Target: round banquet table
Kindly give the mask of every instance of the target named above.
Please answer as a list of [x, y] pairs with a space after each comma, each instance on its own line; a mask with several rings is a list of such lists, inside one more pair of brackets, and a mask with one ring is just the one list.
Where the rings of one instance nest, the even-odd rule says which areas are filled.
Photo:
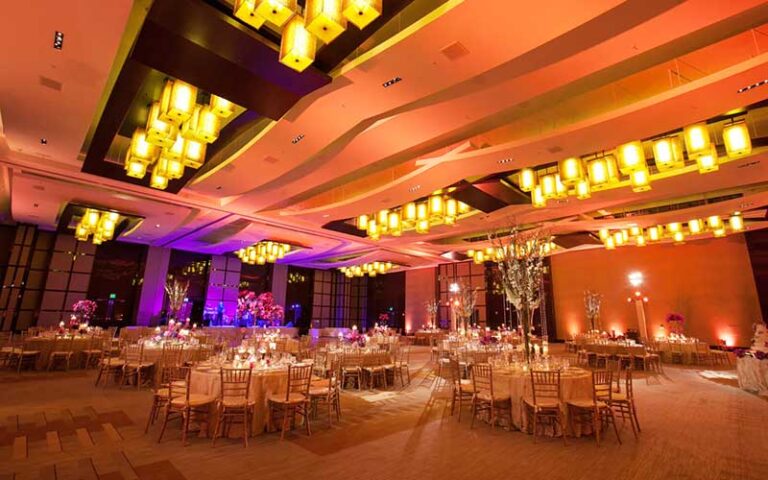
[[[161, 382], [161, 377], [164, 365], [162, 363], [163, 344], [151, 344], [145, 343], [143, 350], [143, 362], [154, 364], [154, 384], [158, 386]], [[194, 357], [195, 353], [200, 346], [191, 344], [187, 345], [185, 343], [181, 358], [181, 363], [190, 362], [194, 361]]]
[[[267, 398], [271, 394], [283, 393], [287, 390], [288, 376], [287, 366], [278, 368], [254, 369], [252, 374], [250, 387], [249, 400], [255, 400], [255, 404], [251, 427], [251, 434], [256, 435], [262, 434], [266, 429], [268, 414]], [[208, 395], [219, 399], [221, 391], [221, 379], [219, 367], [198, 367], [192, 370], [190, 384], [191, 393]], [[215, 427], [217, 411], [213, 407], [210, 412], [207, 433], [211, 436]]]
[[[532, 399], [532, 389], [530, 372], [517, 369], [508, 369], [501, 368], [493, 370], [493, 385], [496, 394], [509, 394], [512, 402], [512, 424], [523, 432], [532, 433], [530, 422], [524, 412], [523, 398]], [[561, 372], [561, 408], [566, 418], [566, 429], [571, 436], [578, 436], [589, 433], [580, 431], [572, 432], [568, 421], [567, 401], [579, 399], [592, 399], [592, 379], [590, 371], [573, 367]]]
[[[57, 338], [52, 336], [44, 336], [42, 337], [33, 337], [25, 339], [25, 350], [35, 350], [40, 352], [36, 363], [35, 368], [39, 370], [43, 370], [47, 368], [50, 356], [57, 346]], [[73, 354], [70, 363], [70, 368], [79, 368], [80, 364], [81, 352], [89, 348], [91, 340], [91, 336], [76, 336], [72, 344]], [[63, 342], [58, 345], [63, 348]], [[63, 341], [63, 338], [58, 338], [58, 340]]]
[[659, 351], [664, 362], [671, 362], [672, 357], [671, 354], [678, 345], [682, 353], [683, 363], [688, 364], [694, 363], [693, 362], [696, 350], [696, 346], [697, 342], [663, 341], [657, 341]]
[[762, 396], [768, 396], [768, 360], [759, 360], [753, 357], [746, 356], [741, 358], [737, 358], [736, 364], [739, 387], [749, 392], [758, 394]]
[[589, 343], [584, 345], [585, 350], [596, 353], [614, 355], [625, 353], [632, 355], [643, 355], [645, 352], [645, 347], [642, 345], [626, 345], [615, 343]]

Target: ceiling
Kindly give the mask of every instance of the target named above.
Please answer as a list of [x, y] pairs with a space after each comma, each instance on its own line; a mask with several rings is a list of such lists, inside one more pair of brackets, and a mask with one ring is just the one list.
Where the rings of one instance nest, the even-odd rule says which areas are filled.
[[[108, 100], [135, 51], [131, 49], [156, 5], [175, 0], [112, 1], [74, 0], [67, 2], [16, 2], [6, 6], [0, 24], [0, 41], [15, 48], [0, 49], [0, 221], [19, 221], [54, 230], [68, 203], [116, 209], [145, 219], [119, 240], [217, 254], [228, 253], [265, 238], [306, 246], [282, 261], [325, 269], [371, 260], [387, 260], [414, 268], [447, 261], [440, 254], [486, 245], [465, 240], [514, 223], [542, 225], [556, 235], [663, 223], [716, 214], [755, 210], [748, 228], [763, 228], [768, 197], [768, 149], [758, 145], [750, 156], [729, 162], [711, 174], [690, 173], [655, 181], [650, 192], [636, 193], [624, 187], [593, 194], [591, 199], [550, 201], [546, 208], [536, 210], [527, 203], [514, 203], [420, 235], [412, 233], [375, 241], [323, 227], [330, 223], [412, 201], [430, 192], [530, 166], [546, 165], [567, 157], [609, 150], [625, 142], [650, 138], [742, 108], [760, 104], [746, 115], [753, 138], [768, 138], [768, 123], [762, 102], [768, 99], [768, 85], [737, 94], [740, 88], [768, 79], [768, 6], [761, 1], [649, 0], [573, 2], [568, 0], [541, 2], [413, 0], [377, 26], [346, 56], [306, 74], [321, 79], [304, 89], [277, 118], [264, 118], [232, 134], [230, 143], [175, 191], [163, 192], [83, 168], [92, 140], [103, 118], [118, 117]], [[722, 202], [694, 202], [694, 206], [624, 215], [647, 207], [710, 199], [727, 194], [734, 197]], [[64, 49], [52, 49], [54, 31], [65, 32]], [[210, 7], [214, 2], [184, 0]], [[386, 81], [399, 77], [401, 81], [385, 87]]]

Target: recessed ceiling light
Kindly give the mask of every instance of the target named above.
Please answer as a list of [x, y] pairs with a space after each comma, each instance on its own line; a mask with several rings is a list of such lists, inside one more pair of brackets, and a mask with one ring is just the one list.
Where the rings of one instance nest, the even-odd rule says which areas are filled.
[[501, 159], [497, 161], [497, 163], [502, 164], [507, 164], [511, 162], [512, 162], [512, 158], [510, 157], [502, 159]]
[[291, 143], [295, 145], [296, 144], [303, 140], [305, 136], [304, 134], [299, 134], [291, 140]]
[[159, 228], [162, 226], [160, 224], [156, 224], [155, 227], [155, 228]]
[[420, 183], [409, 188], [409, 192], [412, 192], [418, 191], [421, 187]]
[[737, 93], [744, 93], [758, 87], [760, 87], [768, 83], [768, 79], [765, 79], [750, 85], [748, 85], [737, 90]]
[[328, 214], [325, 214], [324, 213], [323, 218], [327, 218], [331, 215]]
[[40, 138], [40, 143], [43, 145], [47, 145], [48, 143], [48, 142], [47, 138], [43, 137]]
[[53, 44], [53, 48], [56, 49], [61, 50], [63, 47], [64, 36], [63, 32], [57, 31], [55, 31]]
[[399, 77], [395, 77], [383, 83], [382, 86], [385, 88], [387, 88], [393, 85], [402, 81], [402, 78], [398, 76]]

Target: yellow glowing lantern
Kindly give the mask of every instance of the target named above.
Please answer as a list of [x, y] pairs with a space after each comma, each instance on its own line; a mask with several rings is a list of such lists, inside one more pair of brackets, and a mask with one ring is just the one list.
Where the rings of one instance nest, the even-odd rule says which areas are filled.
[[176, 159], [168, 158], [167, 161], [166, 173], [169, 179], [178, 179], [182, 177], [184, 173], [184, 165], [180, 160]]
[[382, 0], [344, 0], [343, 9], [343, 13], [346, 18], [360, 29], [364, 28], [382, 14]]
[[750, 136], [746, 124], [742, 121], [726, 125], [723, 129], [723, 139], [726, 149], [728, 157], [735, 158], [751, 154], [752, 146]]
[[678, 231], [674, 233], [673, 238], [674, 242], [678, 244], [683, 243], [684, 243], [684, 235], [682, 231]]
[[206, 144], [195, 140], [186, 139], [184, 143], [184, 147], [183, 162], [185, 166], [196, 169], [201, 167], [203, 165], [205, 158]]
[[476, 264], [482, 264], [485, 260], [484, 256], [485, 256], [483, 251], [481, 250], [476, 252], [475, 251], [474, 262]]
[[642, 247], [646, 246], [646, 240], [645, 236], [641, 235], [640, 235], [636, 237], [636, 244], [638, 247]]
[[427, 203], [421, 203], [417, 204], [416, 213], [417, 213], [416, 217], [418, 221], [427, 220], [429, 219]]
[[342, 0], [307, 0], [306, 5], [306, 12], [307, 30], [327, 44], [332, 41], [345, 30], [346, 20], [342, 14]]
[[444, 212], [444, 201], [442, 195], [433, 195], [428, 198], [429, 212], [430, 218], [437, 220], [441, 218]]
[[556, 198], [557, 194], [557, 184], [556, 179], [554, 174], [548, 174], [541, 177], [541, 191], [545, 199], [551, 199]]
[[294, 15], [297, 10], [297, 0], [256, 0], [255, 5], [255, 12], [268, 21], [278, 27], [283, 27]]
[[524, 192], [528, 192], [532, 191], [536, 184], [536, 175], [533, 169], [529, 168], [524, 168], [519, 171], [518, 177], [518, 181], [520, 189]]
[[689, 158], [694, 159], [699, 156], [709, 154], [711, 142], [708, 127], [705, 123], [697, 123], [684, 128], [684, 132], [683, 133], [687, 152]]
[[416, 232], [421, 234], [425, 234], [429, 232], [429, 221], [427, 220], [418, 220], [416, 224]]
[[715, 230], [722, 228], [723, 225], [721, 217], [716, 215], [712, 215], [707, 218], [707, 224], [710, 229]]
[[667, 137], [655, 141], [653, 145], [653, 150], [656, 167], [661, 171], [665, 171], [678, 168], [684, 165], [684, 159], [681, 145], [677, 137]]
[[629, 228], [629, 235], [634, 237], [640, 235], [642, 231], [640, 227], [634, 226]]
[[647, 231], [648, 239], [652, 241], [658, 241], [661, 237], [661, 231], [659, 227], [657, 226], [652, 226], [647, 229]]
[[389, 211], [388, 209], [383, 209], [378, 212], [377, 217], [377, 222], [380, 226], [383, 225], [388, 225]]
[[682, 232], [682, 225], [678, 222], [673, 222], [666, 225], [666, 229], [668, 233], [673, 234]]
[[132, 136], [129, 150], [130, 158], [143, 161], [149, 163], [153, 160], [156, 153], [155, 145], [147, 141], [146, 130], [139, 128], [137, 128]]
[[630, 178], [633, 192], [640, 192], [647, 191], [651, 189], [649, 173], [647, 169], [640, 169], [630, 172]]
[[75, 230], [75, 238], [80, 241], [86, 241], [88, 240], [89, 232], [87, 228], [82, 225], [78, 225]]
[[172, 146], [168, 148], [163, 149], [162, 156], [167, 158], [177, 160], [181, 160], [184, 155], [185, 141], [183, 137], [177, 133], [176, 140]]
[[445, 210], [445, 214], [446, 218], [452, 217], [455, 218], [458, 214], [458, 204], [456, 200], [452, 198], [447, 198], [444, 203]]
[[234, 104], [228, 100], [216, 95], [211, 95], [209, 106], [212, 112], [216, 115], [222, 118], [227, 118], [234, 113]]
[[464, 214], [469, 212], [471, 207], [467, 204], [463, 202], [459, 201], [458, 204], [458, 208], [459, 214]]
[[538, 208], [542, 208], [546, 206], [546, 199], [543, 194], [542, 185], [536, 185], [533, 190], [531, 195], [533, 207]]
[[560, 179], [562, 183], [568, 186], [577, 184], [583, 177], [583, 168], [581, 159], [576, 157], [571, 157], [559, 161], [558, 167]]
[[85, 214], [82, 220], [82, 224], [88, 228], [88, 229], [93, 230], [97, 228], [100, 217], [99, 211], [91, 209], [87, 209]]
[[411, 225], [417, 218], [417, 207], [415, 202], [409, 202], [404, 206], [403, 211], [403, 220]]
[[378, 223], [375, 219], [369, 219], [367, 226], [367, 233], [370, 238], [374, 240], [378, 240], [381, 234]]
[[584, 179], [577, 181], [575, 188], [576, 198], [582, 200], [587, 199], [591, 197], [591, 188], [589, 180]]
[[713, 172], [719, 170], [718, 160], [718, 156], [716, 148], [713, 144], [711, 147], [709, 153], [697, 155], [696, 160], [697, 164], [699, 173], [703, 174]]
[[618, 147], [617, 152], [619, 170], [622, 174], [627, 175], [637, 170], [644, 170], [647, 168], [646, 159], [642, 142], [638, 141], [634, 141]]
[[605, 241], [605, 248], [609, 250], [612, 250], [616, 248], [616, 243], [614, 239], [614, 237], [608, 237]]
[[739, 214], [733, 214], [729, 219], [729, 224], [731, 229], [735, 231], [742, 231], [744, 228], [744, 222], [743, 217]]
[[162, 121], [173, 123], [177, 126], [191, 117], [196, 106], [197, 94], [197, 88], [185, 82], [178, 80], [167, 80], [161, 97], [159, 117]]
[[150, 178], [150, 187], [163, 190], [167, 188], [169, 179], [165, 174], [163, 170], [158, 168], [159, 164], [158, 162], [153, 169], [152, 174]]
[[702, 232], [704, 228], [704, 224], [702, 220], [698, 219], [693, 219], [688, 221], [688, 229], [691, 234], [698, 234]]
[[605, 228], [601, 228], [599, 231], [599, 238], [604, 241], [611, 236], [609, 229]]
[[616, 183], [620, 181], [619, 175], [619, 171], [617, 165], [616, 158], [612, 155], [605, 155], [605, 162], [608, 178], [609, 183]]
[[624, 245], [625, 241], [625, 237], [622, 231], [618, 231], [613, 234], [613, 242], [614, 242], [616, 246], [620, 246]]
[[555, 182], [556, 198], [566, 198], [568, 194], [568, 190], [566, 186], [562, 182], [559, 174], [555, 174]]
[[92, 239], [92, 243], [95, 245], [99, 245], [103, 243], [103, 240], [101, 236], [97, 231], [96, 234], [95, 232]]
[[181, 134], [186, 139], [197, 140], [201, 142], [210, 143], [214, 142], [218, 137], [220, 129], [220, 118], [213, 112], [209, 106], [198, 106], [189, 120], [182, 125]]
[[267, 20], [255, 11], [255, 0], [236, 0], [235, 3], [233, 13], [235, 17], [256, 29], [260, 28], [264, 23]]
[[139, 160], [135, 160], [130, 158], [126, 158], [125, 167], [126, 175], [133, 178], [142, 179], [145, 177], [147, 169], [147, 163]]
[[600, 185], [608, 182], [608, 171], [604, 157], [600, 157], [589, 161], [587, 165], [588, 175], [590, 181], [592, 185]]
[[622, 229], [620, 232], [622, 236], [624, 243], [628, 242], [629, 238], [629, 233], [626, 229]]
[[725, 237], [726, 235], [726, 231], [724, 227], [721, 227], [714, 230], [713, 231], [714, 236], [718, 238]]
[[315, 38], [305, 27], [303, 18], [298, 16], [289, 22], [283, 33], [280, 50], [280, 62], [289, 67], [299, 72], [303, 71], [315, 60], [316, 46], [316, 42]]
[[356, 225], [359, 230], [367, 230], [368, 226], [368, 219], [369, 221], [368, 215], [359, 215], [357, 219]]
[[163, 120], [159, 117], [161, 108], [159, 103], [155, 101], [150, 108], [146, 128], [146, 141], [160, 147], [171, 147], [175, 142], [177, 129], [173, 123]]
[[399, 213], [394, 211], [389, 213], [388, 218], [388, 230], [392, 236], [400, 236], [402, 233], [401, 219]]

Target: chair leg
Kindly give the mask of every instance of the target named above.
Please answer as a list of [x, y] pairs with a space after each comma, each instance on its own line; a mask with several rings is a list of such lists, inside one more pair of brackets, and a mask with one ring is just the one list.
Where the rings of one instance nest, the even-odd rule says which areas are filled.
[[154, 420], [155, 412], [157, 408], [157, 400], [153, 397], [153, 401], [149, 416], [148, 417], [147, 422], [145, 428], [144, 434], [147, 434], [150, 426], [151, 424]]
[[306, 432], [307, 436], [311, 436], [311, 431], [309, 411], [309, 405], [310, 404], [306, 403], [303, 407], [304, 411], [303, 415], [306, 428]]
[[633, 400], [631, 404], [630, 402], [631, 415], [638, 432], [641, 432], [641, 430], [637, 416], [637, 411], [634, 405], [634, 404]]
[[616, 424], [615, 417], [613, 412], [614, 411], [609, 408], [609, 413], [610, 421], [612, 422], [614, 431], [616, 435], [618, 441], [620, 445], [622, 444], [618, 429]]
[[281, 440], [283, 440], [285, 435], [286, 430], [288, 425], [288, 405], [285, 405], [283, 409], [283, 418], [282, 425]]
[[538, 413], [536, 409], [534, 409], [533, 416], [533, 443], [536, 443], [537, 441], [538, 419]]
[[220, 434], [220, 430], [222, 425], [223, 417], [224, 414], [223, 409], [219, 408], [218, 411], [216, 426], [215, 426], [213, 435], [212, 444], [215, 448], [216, 441]]
[[161, 428], [161, 431], [158, 438], [158, 443], [160, 443], [162, 439], [165, 432], [170, 415], [170, 411], [169, 408], [166, 408], [166, 415], [165, 413], [163, 424]]
[[472, 417], [471, 421], [470, 428], [474, 428], [474, 425], [475, 419], [477, 412], [477, 403], [476, 398], [473, 397], [472, 404]]

